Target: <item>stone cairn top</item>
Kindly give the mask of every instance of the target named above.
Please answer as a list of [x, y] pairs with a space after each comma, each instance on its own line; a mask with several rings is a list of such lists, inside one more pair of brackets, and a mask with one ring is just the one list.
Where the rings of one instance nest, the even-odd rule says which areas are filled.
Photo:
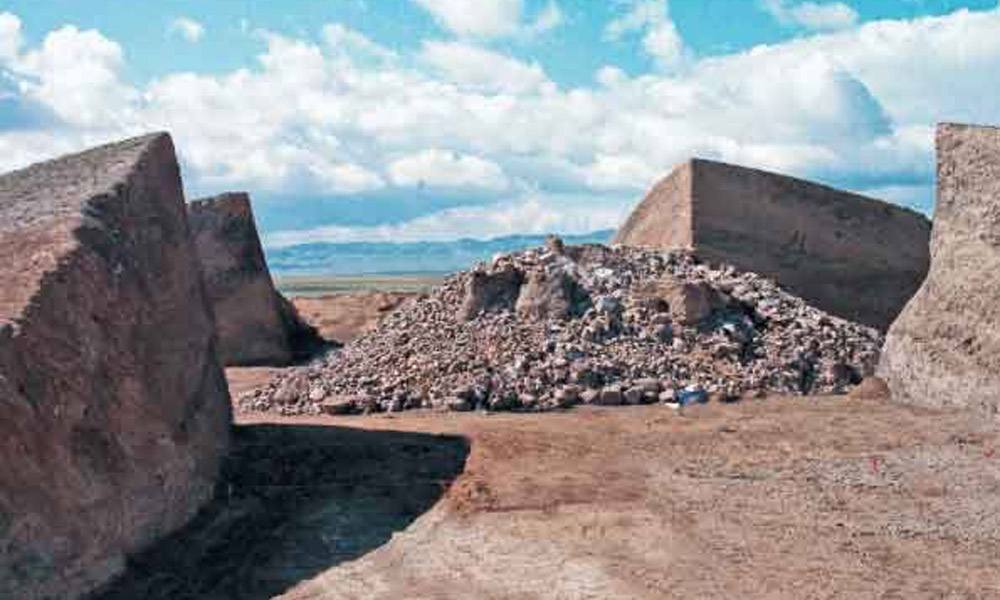
[[538, 411], [583, 403], [606, 404], [672, 403], [691, 393], [726, 401], [772, 393], [809, 394], [844, 391], [873, 371], [883, 339], [879, 331], [822, 313], [763, 277], [727, 266], [711, 269], [686, 252], [594, 245], [565, 247], [554, 237], [545, 248], [497, 256], [490, 262], [452, 276], [429, 295], [406, 303], [373, 331], [327, 357], [276, 377], [269, 385], [239, 398], [240, 410], [304, 414], [394, 411], [412, 408], [515, 410]]

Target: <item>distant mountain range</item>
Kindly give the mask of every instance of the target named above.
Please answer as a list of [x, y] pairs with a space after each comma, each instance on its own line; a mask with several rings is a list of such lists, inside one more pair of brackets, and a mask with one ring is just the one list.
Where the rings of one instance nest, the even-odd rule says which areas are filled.
[[[315, 243], [268, 249], [266, 253], [270, 270], [279, 274], [318, 274], [337, 275], [447, 273], [469, 268], [479, 261], [490, 260], [494, 254], [512, 252], [543, 245], [545, 240], [544, 235], [515, 235], [486, 240], [464, 239], [447, 242], [417, 242], [401, 243], [379, 242]], [[614, 236], [614, 230], [604, 230], [586, 234], [561, 236], [567, 244], [606, 243]]]

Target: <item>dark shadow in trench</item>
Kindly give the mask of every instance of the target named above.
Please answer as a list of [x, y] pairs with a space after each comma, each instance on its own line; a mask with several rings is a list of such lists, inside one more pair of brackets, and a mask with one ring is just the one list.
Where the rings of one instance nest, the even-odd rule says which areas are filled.
[[463, 469], [470, 447], [461, 437], [389, 431], [372, 431], [340, 427], [283, 425], [236, 426], [233, 451], [226, 465], [217, 497], [188, 527], [129, 560], [127, 574], [90, 600], [268, 600], [336, 565], [357, 558], [388, 542], [393, 533], [404, 529], [435, 504]]

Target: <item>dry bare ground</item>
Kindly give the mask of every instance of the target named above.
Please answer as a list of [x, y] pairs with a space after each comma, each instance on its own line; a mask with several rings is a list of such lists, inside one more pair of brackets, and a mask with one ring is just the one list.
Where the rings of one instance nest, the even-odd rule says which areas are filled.
[[409, 299], [420, 295], [416, 293], [398, 292], [359, 291], [338, 293], [317, 297], [296, 297], [291, 299], [301, 316], [317, 329], [324, 339], [344, 343], [348, 343], [363, 333], [372, 329], [384, 318]]
[[[960, 412], [939, 412], [892, 405], [889, 401], [831, 398], [777, 399], [690, 408], [680, 415], [665, 407], [585, 408], [547, 415], [410, 413], [369, 417], [313, 418], [243, 417], [236, 432], [236, 448], [218, 501], [190, 528], [133, 560], [131, 573], [98, 600], [261, 600], [277, 597], [287, 600], [536, 600], [704, 598], [737, 599], [886, 599], [982, 600], [1000, 598], [1000, 423]], [[374, 303], [356, 296], [320, 303], [319, 310], [351, 333], [373, 325], [382, 313]], [[229, 369], [234, 395], [264, 383], [274, 369]]]
[[266, 415], [244, 418], [237, 431], [237, 457], [230, 466], [229, 495], [187, 532], [136, 560], [132, 576], [101, 600], [150, 599], [341, 599], [474, 600], [712, 598], [755, 599], [910, 598], [978, 600], [1000, 598], [1000, 435], [996, 423], [959, 413], [943, 413], [844, 398], [780, 399], [693, 408], [681, 416], [664, 407], [588, 408], [546, 415], [413, 413], [377, 417], [280, 419]]
[[358, 560], [335, 567], [281, 596], [290, 600], [405, 598], [410, 599], [758, 598], [765, 599], [873, 598], [1000, 599], [1000, 439], [996, 425], [966, 416], [903, 408], [880, 402], [827, 398], [772, 400], [738, 405], [700, 407], [681, 417], [661, 407], [580, 410], [561, 415], [423, 416], [331, 422], [374, 430], [445, 433], [470, 439], [471, 451], [464, 470], [441, 503], [384, 546]]

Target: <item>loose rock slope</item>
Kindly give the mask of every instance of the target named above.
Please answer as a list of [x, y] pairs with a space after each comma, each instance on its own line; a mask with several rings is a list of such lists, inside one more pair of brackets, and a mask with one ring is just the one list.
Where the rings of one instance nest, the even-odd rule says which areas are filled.
[[427, 297], [408, 302], [373, 331], [311, 365], [287, 371], [262, 388], [239, 398], [240, 410], [303, 414], [395, 411], [412, 408], [544, 410], [584, 403], [609, 405], [650, 403], [712, 398], [724, 401], [772, 393], [812, 394], [842, 392], [873, 371], [883, 339], [877, 330], [828, 315], [784, 291], [769, 279], [725, 265], [712, 269], [687, 252], [593, 245], [564, 247], [555, 237], [544, 248], [495, 257], [492, 262], [452, 276]]

